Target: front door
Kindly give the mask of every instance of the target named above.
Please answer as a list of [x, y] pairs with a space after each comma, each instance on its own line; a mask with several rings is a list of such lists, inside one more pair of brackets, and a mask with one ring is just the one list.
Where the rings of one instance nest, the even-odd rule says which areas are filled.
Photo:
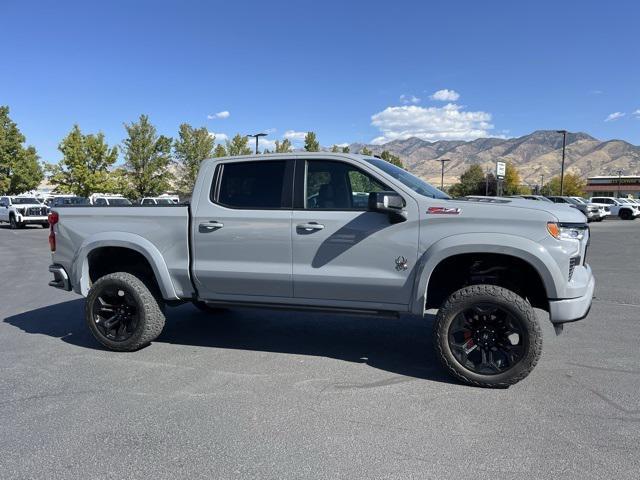
[[291, 198], [293, 175], [293, 160], [276, 160], [244, 161], [238, 160], [218, 164], [212, 181], [210, 198], [199, 200], [193, 220], [193, 232], [194, 274], [200, 297], [206, 300], [246, 300], [250, 297], [257, 301], [268, 301], [267, 297], [293, 297], [292, 283]]
[[408, 217], [407, 221], [393, 224], [386, 214], [367, 211], [369, 192], [393, 190], [373, 175], [346, 161], [319, 160], [298, 160], [296, 168], [296, 203], [300, 203], [292, 214], [294, 297], [321, 300], [324, 305], [383, 308], [381, 304], [408, 305], [410, 301], [414, 268], [417, 258], [419, 228], [417, 203], [411, 198], [404, 195]]

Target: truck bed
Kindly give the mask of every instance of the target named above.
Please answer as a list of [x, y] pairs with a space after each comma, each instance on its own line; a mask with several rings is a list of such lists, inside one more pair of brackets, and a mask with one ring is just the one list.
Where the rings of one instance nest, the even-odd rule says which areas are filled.
[[[148, 246], [148, 250], [159, 254], [157, 260], [165, 263], [173, 289], [170, 295], [164, 297], [189, 298], [193, 290], [189, 273], [189, 205], [163, 205], [161, 206], [122, 206], [106, 207], [78, 206], [60, 207], [52, 209], [59, 214], [60, 221], [56, 226], [57, 249], [55, 255], [55, 261], [65, 267], [69, 272], [74, 271], [80, 274], [76, 278], [86, 274], [75, 260], [82, 257], [82, 250], [91, 244], [94, 248], [104, 242], [113, 245], [121, 242], [123, 247], [128, 246], [132, 239]], [[78, 291], [81, 285], [73, 285], [74, 290]]]

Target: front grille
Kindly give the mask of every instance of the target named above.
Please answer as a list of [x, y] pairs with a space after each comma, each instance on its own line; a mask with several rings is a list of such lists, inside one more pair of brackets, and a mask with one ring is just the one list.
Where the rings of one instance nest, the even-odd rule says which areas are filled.
[[47, 214], [47, 208], [45, 207], [31, 207], [26, 210], [25, 216], [46, 216]]
[[570, 258], [569, 269], [568, 280], [571, 281], [574, 271], [575, 267], [579, 265], [581, 260], [581, 256], [578, 256]]

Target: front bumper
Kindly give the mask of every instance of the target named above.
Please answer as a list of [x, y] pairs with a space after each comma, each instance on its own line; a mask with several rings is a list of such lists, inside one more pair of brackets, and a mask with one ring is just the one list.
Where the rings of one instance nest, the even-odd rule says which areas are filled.
[[54, 279], [49, 282], [49, 287], [50, 286], [68, 291], [72, 290], [68, 275], [64, 267], [58, 264], [54, 264], [49, 266], [49, 272], [53, 273]]
[[48, 222], [48, 217], [46, 216], [27, 216], [19, 214], [16, 217], [16, 221], [19, 223], [29, 224], [33, 223], [34, 224], [44, 224]]
[[549, 303], [549, 313], [551, 322], [558, 324], [580, 320], [587, 316], [591, 307], [595, 286], [595, 280], [589, 268], [589, 278], [586, 287], [586, 292], [581, 296], [576, 298], [551, 300]]

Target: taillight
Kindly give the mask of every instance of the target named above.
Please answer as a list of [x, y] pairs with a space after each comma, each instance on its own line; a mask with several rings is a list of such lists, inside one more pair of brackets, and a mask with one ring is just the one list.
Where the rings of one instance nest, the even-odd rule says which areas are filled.
[[51, 252], [56, 252], [56, 241], [54, 229], [54, 225], [58, 223], [59, 217], [57, 212], [50, 212], [48, 215], [48, 221], [50, 228], [49, 240], [49, 244]]

